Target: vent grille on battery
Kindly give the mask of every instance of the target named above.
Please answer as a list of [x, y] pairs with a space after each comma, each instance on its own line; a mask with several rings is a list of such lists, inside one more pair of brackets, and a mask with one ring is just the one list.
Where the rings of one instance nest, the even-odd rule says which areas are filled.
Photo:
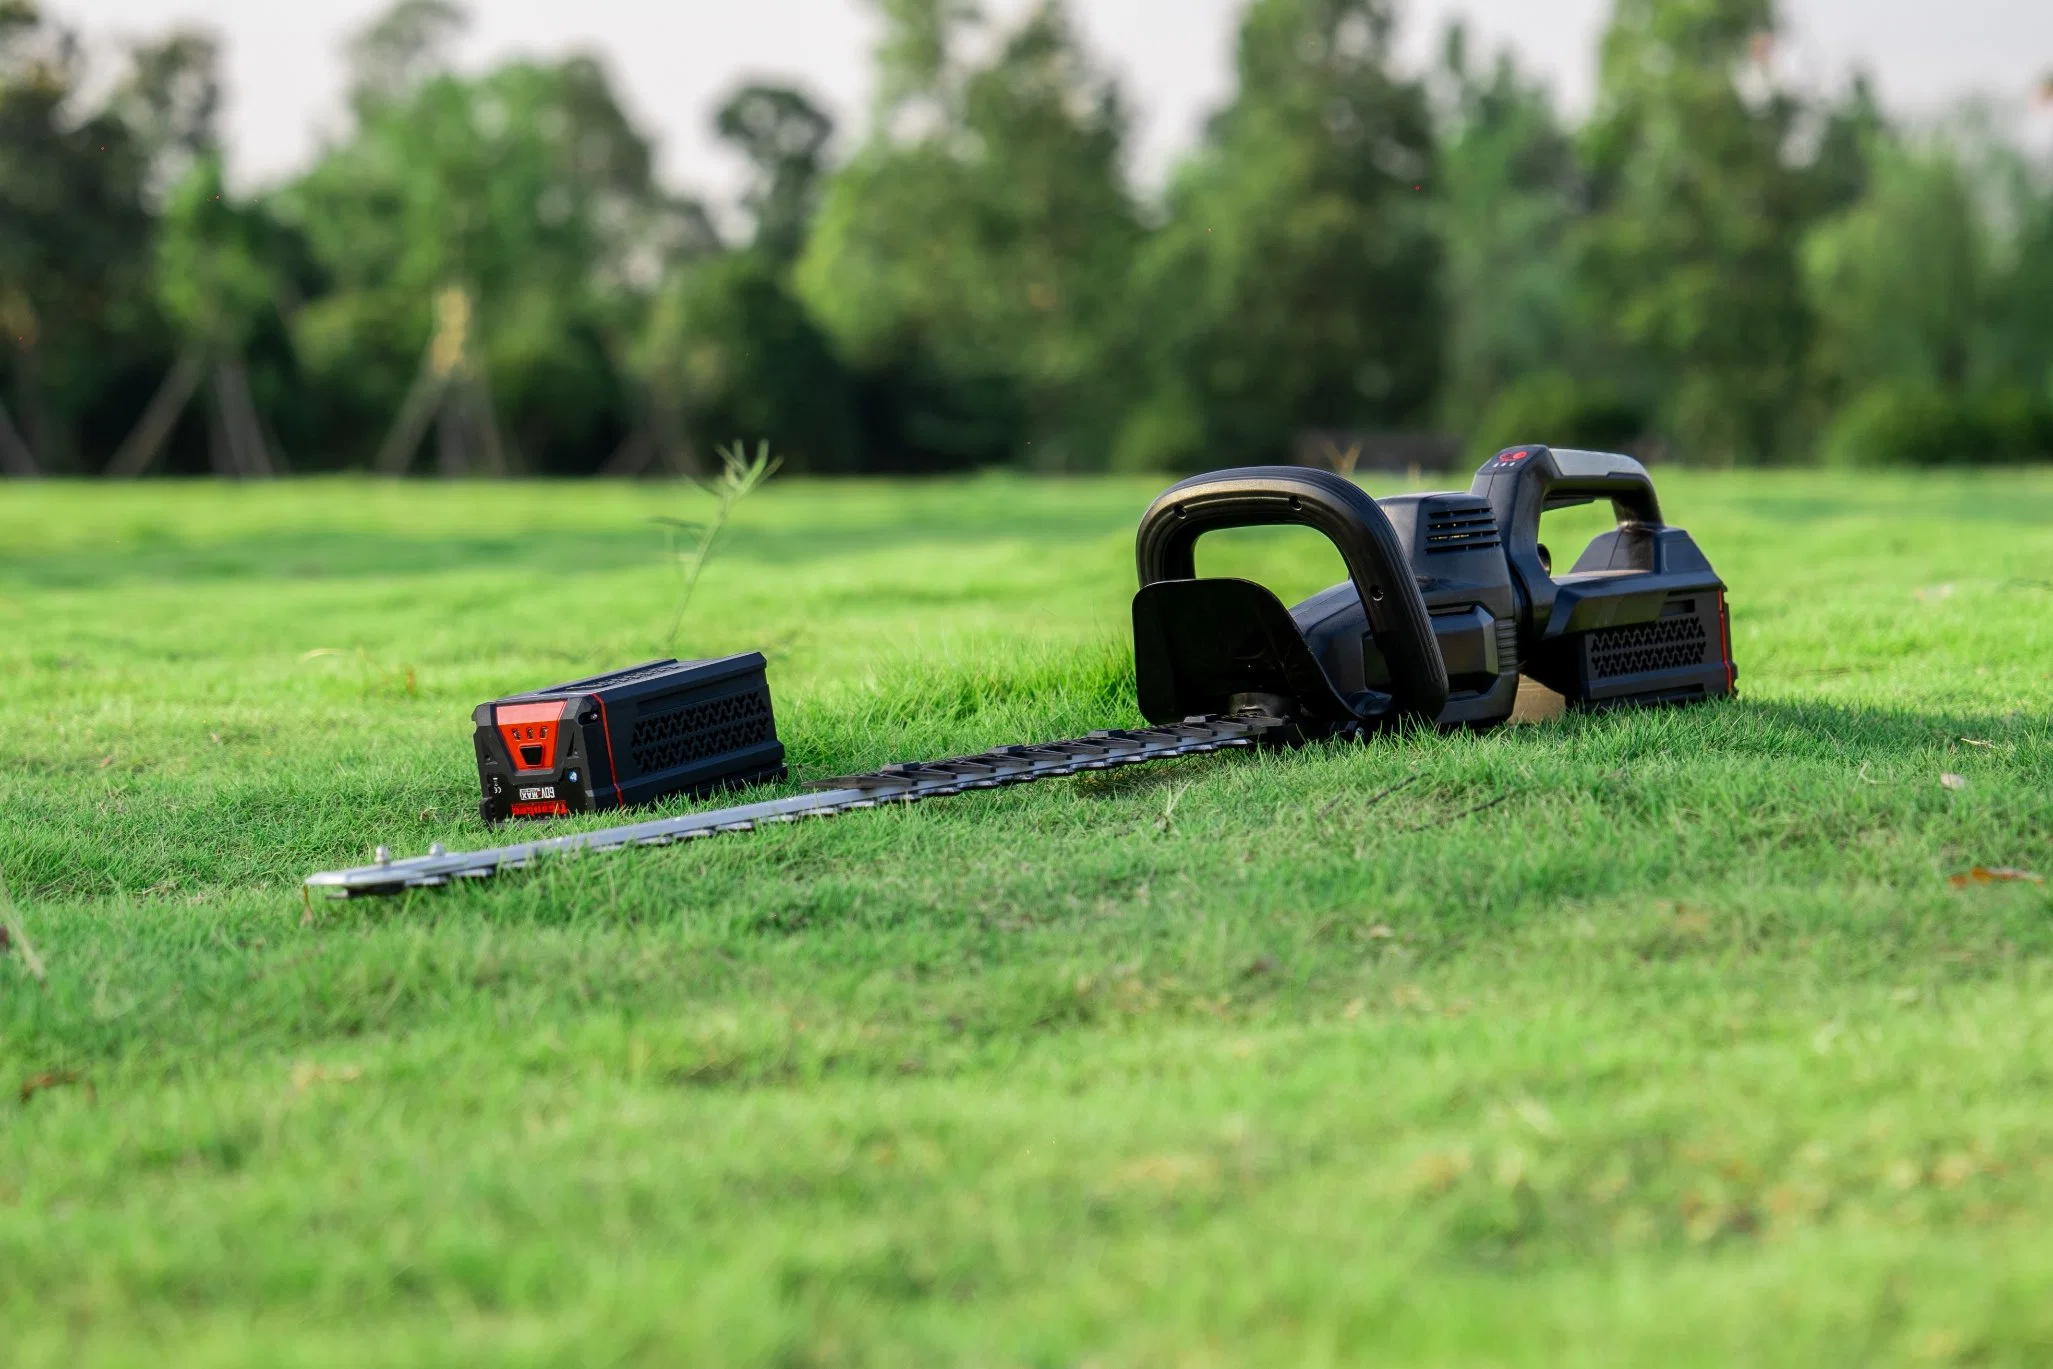
[[641, 717], [635, 722], [629, 747], [640, 773], [652, 774], [773, 740], [773, 717], [766, 691], [757, 690], [692, 704]]
[[1588, 640], [1590, 678], [1605, 679], [1656, 671], [1703, 665], [1711, 641], [1703, 618], [1692, 614], [1686, 617], [1667, 617], [1652, 623], [1593, 631]]
[[1458, 552], [1497, 547], [1500, 543], [1496, 523], [1488, 503], [1480, 499], [1447, 500], [1430, 507], [1427, 512], [1426, 549], [1429, 553]]

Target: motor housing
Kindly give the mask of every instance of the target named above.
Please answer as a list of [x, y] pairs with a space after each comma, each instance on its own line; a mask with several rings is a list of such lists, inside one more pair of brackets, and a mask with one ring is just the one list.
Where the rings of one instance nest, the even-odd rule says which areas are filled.
[[[1240, 467], [1179, 482], [1150, 505], [1136, 539], [1141, 589], [1134, 602], [1136, 661], [1141, 710], [1154, 723], [1201, 714], [1259, 711], [1294, 718], [1308, 737], [1375, 728], [1408, 719], [1485, 729], [1512, 716], [1522, 674], [1554, 690], [1576, 708], [1680, 702], [1732, 694], [1736, 686], [1724, 585], [1686, 532], [1663, 524], [1650, 475], [1632, 457], [1533, 446], [1506, 449], [1485, 463], [1468, 492], [1431, 492], [1370, 499], [1350, 482], [1328, 472], [1288, 467]], [[1325, 533], [1341, 552], [1351, 578], [1286, 609], [1266, 588], [1243, 579], [1195, 576], [1194, 545], [1209, 530], [1273, 524], [1304, 524]], [[1555, 578], [1537, 534], [1545, 510], [1610, 499], [1618, 526], [1595, 539], [1569, 572]]]

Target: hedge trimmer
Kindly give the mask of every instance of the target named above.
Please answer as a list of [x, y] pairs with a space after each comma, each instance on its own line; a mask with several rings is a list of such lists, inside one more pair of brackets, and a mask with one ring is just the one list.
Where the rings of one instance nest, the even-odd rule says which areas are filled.
[[[1341, 476], [1302, 467], [1246, 467], [1190, 478], [1162, 493], [1141, 518], [1133, 620], [1138, 708], [1150, 725], [817, 781], [792, 796], [465, 853], [432, 847], [427, 855], [397, 860], [382, 846], [373, 865], [310, 875], [306, 885], [344, 897], [402, 892], [524, 867], [549, 854], [655, 845], [1206, 752], [1363, 737], [1402, 724], [1487, 728], [1511, 717], [1521, 674], [1557, 692], [1574, 708], [1663, 705], [1727, 696], [1736, 689], [1724, 585], [1686, 532], [1664, 524], [1649, 473], [1630, 457], [1535, 446], [1508, 449], [1484, 463], [1469, 491], [1407, 494], [1376, 501]], [[488, 822], [609, 810], [784, 778], [762, 655], [703, 661], [661, 661], [481, 705], [473, 715], [482, 813]], [[1245, 579], [1196, 577], [1194, 544], [1211, 530], [1274, 524], [1301, 524], [1325, 533], [1341, 554], [1350, 578], [1288, 609], [1267, 589]], [[1617, 520], [1559, 577], [1538, 534], [1543, 511], [1600, 499], [1610, 500]]]

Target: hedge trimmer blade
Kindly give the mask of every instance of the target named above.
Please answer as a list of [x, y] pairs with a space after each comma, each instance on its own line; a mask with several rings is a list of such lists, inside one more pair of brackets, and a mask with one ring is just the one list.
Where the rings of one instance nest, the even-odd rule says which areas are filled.
[[384, 846], [372, 865], [313, 874], [304, 883], [339, 898], [398, 894], [408, 889], [438, 887], [459, 879], [479, 879], [530, 865], [548, 855], [660, 845], [899, 803], [907, 803], [1170, 758], [1289, 741], [1296, 730], [1281, 719], [1264, 715], [1192, 718], [1175, 725], [1095, 732], [1081, 739], [999, 748], [976, 755], [889, 766], [879, 771], [815, 782], [799, 795], [465, 853], [446, 852], [438, 844], [423, 856], [393, 860]]

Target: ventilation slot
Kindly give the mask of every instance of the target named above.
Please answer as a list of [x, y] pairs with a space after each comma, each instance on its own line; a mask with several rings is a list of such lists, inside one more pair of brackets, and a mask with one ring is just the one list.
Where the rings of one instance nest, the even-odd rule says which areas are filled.
[[1498, 619], [1495, 626], [1500, 674], [1511, 673], [1517, 670], [1519, 663], [1516, 621], [1509, 619]]
[[1479, 500], [1444, 503], [1428, 509], [1426, 531], [1426, 549], [1428, 553], [1461, 552], [1496, 547], [1500, 544], [1496, 523], [1487, 502]]
[[1590, 678], [1604, 679], [1703, 665], [1711, 641], [1703, 619], [1693, 615], [1686, 617], [1665, 617], [1653, 623], [1594, 631], [1587, 639]]
[[774, 736], [772, 713], [766, 691], [760, 690], [687, 705], [637, 719], [629, 742], [634, 764], [642, 774], [656, 773], [769, 742]]

